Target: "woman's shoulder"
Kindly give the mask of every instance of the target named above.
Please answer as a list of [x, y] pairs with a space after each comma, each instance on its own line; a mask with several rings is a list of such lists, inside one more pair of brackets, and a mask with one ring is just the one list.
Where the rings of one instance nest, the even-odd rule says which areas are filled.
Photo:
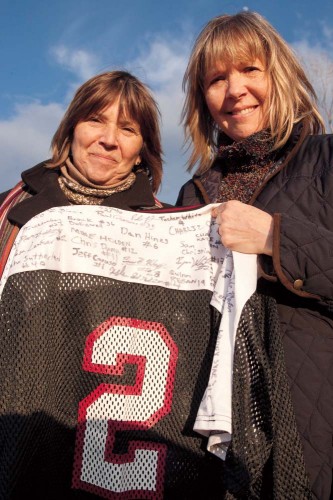
[[22, 179], [26, 185], [34, 191], [37, 192], [43, 188], [45, 183], [48, 183], [49, 179], [57, 178], [59, 175], [59, 168], [47, 168], [47, 165], [50, 160], [45, 160], [22, 172]]
[[176, 206], [190, 206], [202, 204], [204, 203], [203, 197], [201, 192], [197, 184], [195, 182], [193, 177], [185, 183], [181, 188], [177, 197]]
[[319, 135], [311, 135], [307, 136], [295, 154], [292, 158], [290, 163], [294, 165], [296, 164], [304, 170], [310, 169], [309, 172], [315, 167], [316, 172], [322, 171], [322, 167], [333, 169], [333, 134], [321, 134]]
[[0, 194], [0, 205], [1, 205], [11, 191], [11, 189], [8, 189], [10, 190], [4, 192]]
[[45, 168], [48, 160], [39, 163], [28, 169], [24, 170], [21, 174], [21, 179], [17, 179], [17, 183], [8, 190], [0, 194], [0, 204], [2, 203], [11, 191], [15, 188], [18, 183], [22, 180], [24, 184], [30, 187], [30, 183], [34, 184], [34, 182], [37, 178], [40, 183], [41, 178], [45, 175], [49, 175], [50, 170]]
[[333, 134], [320, 134], [318, 135], [308, 135], [301, 146], [300, 149], [301, 152], [311, 152], [312, 148], [318, 148], [323, 149], [327, 148], [327, 151], [333, 152]]
[[176, 205], [179, 206], [192, 206], [212, 203], [216, 198], [221, 181], [223, 173], [221, 162], [219, 158], [216, 158], [209, 169], [201, 173], [195, 173], [193, 177], [183, 185], [179, 193]]

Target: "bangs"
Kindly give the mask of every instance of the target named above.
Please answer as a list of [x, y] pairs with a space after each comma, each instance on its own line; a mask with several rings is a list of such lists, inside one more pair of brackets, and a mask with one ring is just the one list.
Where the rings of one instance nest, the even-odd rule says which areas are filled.
[[140, 127], [141, 133], [145, 140], [149, 140], [149, 135], [152, 134], [156, 118], [144, 92], [144, 90], [135, 85], [125, 82], [121, 90], [117, 95], [117, 99], [119, 96], [119, 113], [122, 118], [136, 122]]
[[87, 93], [77, 104], [77, 108], [73, 114], [74, 121], [83, 121], [91, 117], [93, 114], [101, 112], [115, 102], [118, 98], [120, 94], [120, 90], [115, 88], [116, 89], [97, 89], [90, 93], [90, 95]]
[[83, 120], [89, 117], [95, 113], [103, 112], [107, 108], [111, 105], [119, 100], [119, 117], [135, 121], [139, 123], [141, 115], [140, 110], [137, 99], [133, 99], [132, 93], [130, 93], [131, 99], [123, 89], [117, 89], [109, 90], [103, 95], [99, 97], [99, 98], [95, 95], [89, 104], [85, 107], [85, 111]]
[[137, 122], [141, 128], [142, 122], [142, 108], [141, 101], [133, 90], [133, 88], [126, 88], [126, 85], [118, 95], [119, 99], [119, 113], [120, 117]]
[[84, 105], [86, 118], [95, 113], [101, 112], [115, 102], [119, 101], [119, 116], [128, 120], [132, 120], [138, 123], [142, 122], [143, 100], [132, 81], [128, 82], [122, 80], [120, 81], [115, 81], [105, 87], [98, 89], [94, 89], [94, 91], [88, 99], [86, 98]]
[[242, 62], [243, 63], [251, 63], [258, 58], [267, 69], [269, 58], [269, 52], [268, 45], [265, 39], [261, 36], [253, 29], [249, 30], [247, 26], [230, 26], [217, 27], [209, 33], [201, 54], [201, 80], [208, 71], [208, 70], [215, 66], [217, 61], [225, 65]]

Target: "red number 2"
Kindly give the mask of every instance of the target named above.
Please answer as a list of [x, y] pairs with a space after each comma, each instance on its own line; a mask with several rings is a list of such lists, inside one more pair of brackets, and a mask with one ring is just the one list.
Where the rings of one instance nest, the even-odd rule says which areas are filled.
[[111, 317], [92, 332], [87, 338], [84, 355], [83, 368], [88, 371], [121, 376], [127, 363], [138, 366], [134, 385], [101, 384], [85, 398], [79, 404], [73, 478], [73, 487], [95, 493], [105, 498], [163, 498], [164, 468], [166, 457], [166, 445], [142, 441], [130, 441], [126, 454], [115, 454], [112, 450], [117, 430], [147, 430], [170, 412], [178, 351], [177, 347], [165, 327], [159, 323], [119, 317]]

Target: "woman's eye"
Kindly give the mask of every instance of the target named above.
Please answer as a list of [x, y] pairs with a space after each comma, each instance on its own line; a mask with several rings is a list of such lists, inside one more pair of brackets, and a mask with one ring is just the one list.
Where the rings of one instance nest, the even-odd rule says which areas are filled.
[[225, 81], [226, 79], [225, 75], [219, 75], [213, 79], [212, 83], [214, 83], [220, 81]]
[[123, 132], [124, 133], [128, 135], [137, 134], [138, 132], [135, 127], [132, 127], [134, 126], [123, 124], [125, 125], [121, 125], [120, 128]]
[[257, 71], [261, 71], [260, 68], [259, 68], [255, 66], [249, 66], [247, 67], [246, 67], [244, 71], [249, 73]]
[[101, 121], [100, 117], [96, 116], [92, 116], [88, 118], [88, 121], [96, 122], [100, 122]]
[[224, 82], [226, 79], [227, 78], [223, 75], [219, 75], [215, 77], [210, 80], [209, 85], [210, 86], [216, 84], [218, 84], [220, 82]]

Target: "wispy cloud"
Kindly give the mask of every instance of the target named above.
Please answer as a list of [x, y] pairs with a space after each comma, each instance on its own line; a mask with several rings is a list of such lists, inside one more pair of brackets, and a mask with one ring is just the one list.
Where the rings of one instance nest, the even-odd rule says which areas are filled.
[[329, 47], [329, 41], [333, 42], [333, 30], [329, 30], [326, 35], [327, 43], [325, 46], [317, 44], [313, 46], [306, 39], [293, 44], [293, 47], [302, 63], [307, 75], [315, 90], [318, 98], [319, 109], [325, 120], [328, 131], [333, 132], [333, 57]]
[[172, 82], [176, 79], [177, 81], [181, 80], [187, 62], [189, 50], [189, 40], [185, 36], [178, 39], [168, 39], [168, 37], [158, 37], [150, 41], [149, 45], [143, 48], [137, 58], [129, 63], [132, 67], [143, 68], [147, 79], [152, 85], [157, 86]]
[[18, 181], [21, 172], [38, 162], [48, 158], [50, 154], [49, 149], [51, 139], [64, 113], [64, 108], [60, 105], [55, 103], [44, 105], [39, 102], [35, 102], [16, 106], [14, 114], [10, 119], [0, 121], [0, 131], [1, 169], [1, 174], [2, 182], [1, 191], [8, 189]]
[[73, 74], [80, 80], [86, 80], [92, 76], [98, 71], [99, 63], [99, 58], [96, 54], [80, 49], [71, 49], [64, 45], [54, 46], [50, 51], [51, 55], [54, 57], [55, 61]]
[[329, 25], [325, 22], [323, 22], [322, 25], [322, 30], [325, 42], [325, 44], [330, 51], [331, 52], [333, 48], [333, 26], [331, 25]]
[[162, 139], [165, 156], [165, 167], [162, 187], [161, 198], [165, 197], [167, 201], [174, 202], [181, 184], [187, 180], [188, 176], [185, 169], [186, 156], [183, 152], [183, 132], [180, 122], [181, 109], [183, 105], [182, 80], [187, 63], [190, 47], [190, 37], [184, 34], [175, 39], [171, 39], [167, 36], [163, 38], [159, 37], [151, 40], [149, 44], [134, 61], [128, 62], [128, 67], [138, 76], [150, 86], [153, 91], [162, 115]]

